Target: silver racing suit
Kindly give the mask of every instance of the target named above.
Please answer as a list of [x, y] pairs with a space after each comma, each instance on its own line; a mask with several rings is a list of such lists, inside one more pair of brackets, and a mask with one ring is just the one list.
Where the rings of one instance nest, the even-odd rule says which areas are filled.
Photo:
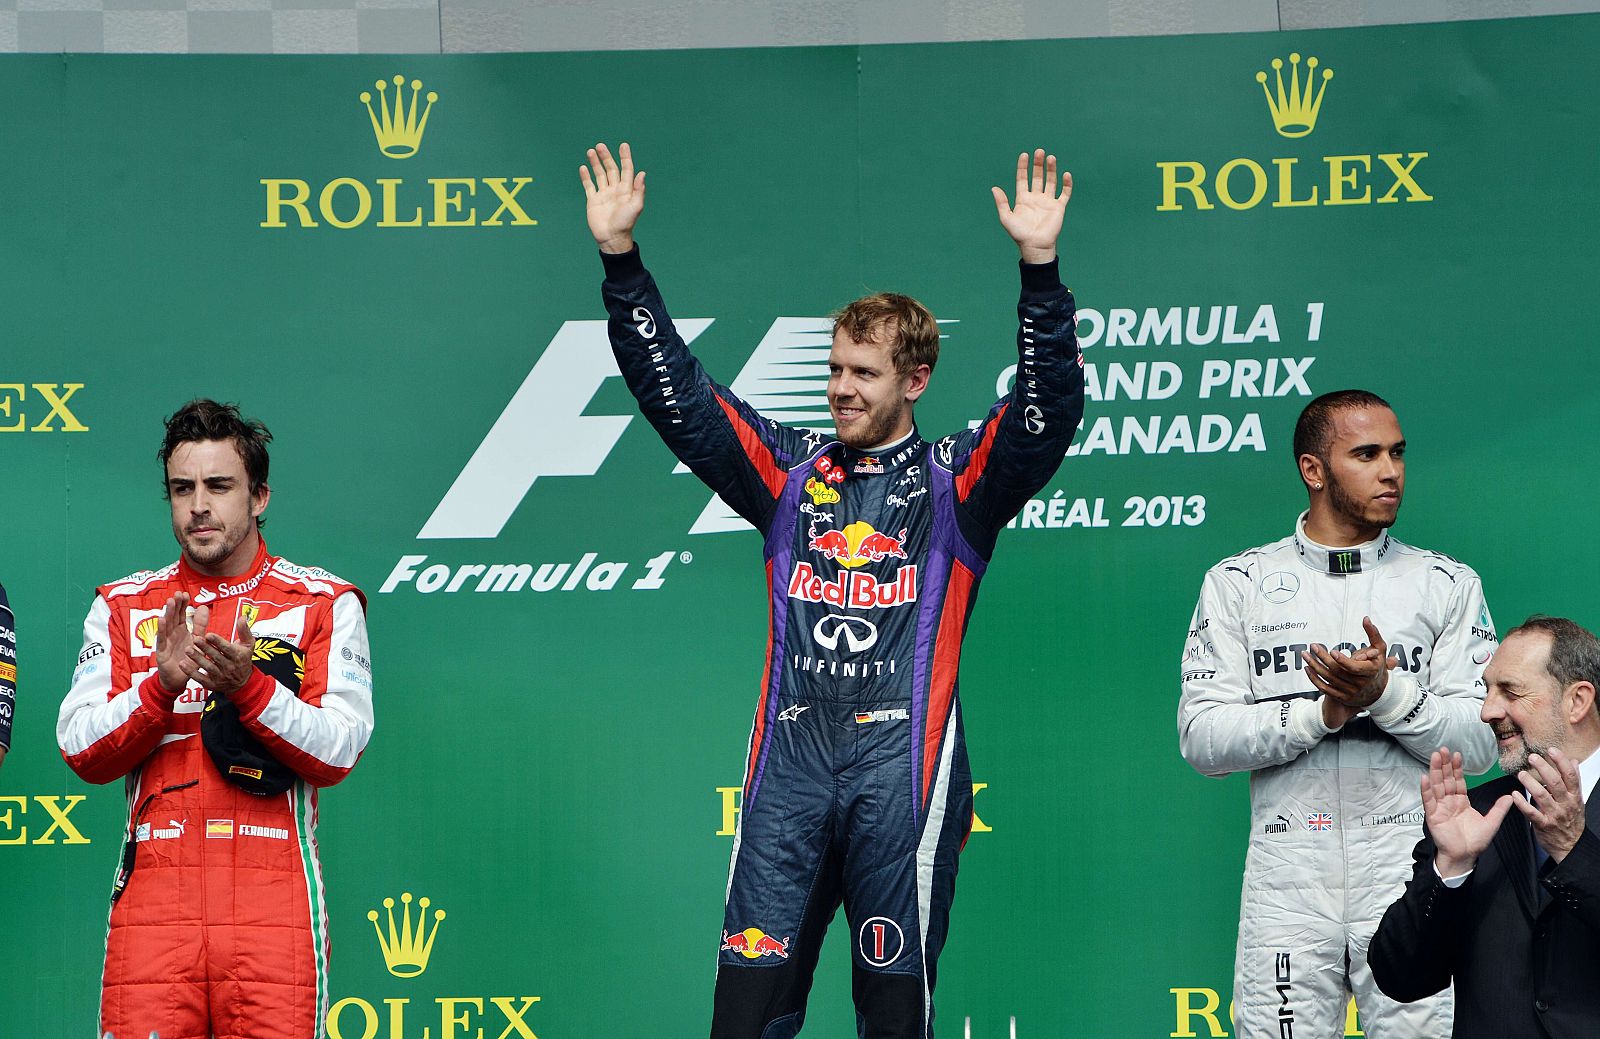
[[[1492, 730], [1478, 718], [1485, 693], [1481, 675], [1498, 642], [1476, 572], [1448, 556], [1403, 545], [1385, 531], [1370, 543], [1347, 549], [1327, 549], [1305, 536], [1303, 513], [1292, 536], [1221, 561], [1206, 573], [1182, 658], [1178, 726], [1181, 752], [1194, 769], [1213, 777], [1250, 770], [1252, 817], [1243, 883], [1234, 986], [1236, 1034], [1241, 1039], [1328, 1039], [1344, 1035], [1346, 1005], [1353, 992], [1368, 1039], [1448, 1039], [1452, 1025], [1451, 993], [1410, 1005], [1392, 1002], [1376, 988], [1366, 962], [1369, 943], [1385, 910], [1402, 892], [1410, 871], [1410, 852], [1421, 834], [1420, 779], [1431, 753], [1443, 744], [1461, 752], [1468, 773], [1483, 773], [1496, 758]], [[1336, 731], [1324, 726], [1320, 696], [1304, 671], [1304, 655], [1313, 643], [1351, 653], [1367, 645], [1362, 617], [1369, 615], [1387, 643], [1390, 668], [1385, 691], [1369, 709]]]

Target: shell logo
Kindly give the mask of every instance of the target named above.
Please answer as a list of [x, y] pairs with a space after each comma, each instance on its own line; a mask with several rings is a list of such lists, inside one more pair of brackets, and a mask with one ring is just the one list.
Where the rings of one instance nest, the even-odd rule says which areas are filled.
[[159, 616], [152, 616], [146, 618], [136, 626], [134, 633], [146, 650], [153, 650], [158, 636]]

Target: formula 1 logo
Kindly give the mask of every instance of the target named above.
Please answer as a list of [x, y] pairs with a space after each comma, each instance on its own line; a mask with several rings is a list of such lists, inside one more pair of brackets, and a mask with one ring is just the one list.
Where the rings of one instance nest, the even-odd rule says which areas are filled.
[[[609, 346], [606, 320], [565, 321], [420, 530], [417, 539], [496, 539], [536, 482], [544, 476], [595, 476], [637, 413], [590, 415], [587, 410], [607, 378], [621, 376]], [[831, 343], [831, 322], [825, 318], [777, 318], [729, 388], [769, 419], [833, 430], [826, 402], [827, 350]], [[748, 525], [714, 495], [688, 533], [713, 533], [750, 529]], [[685, 344], [691, 344], [714, 323], [711, 318], [683, 318], [674, 323]], [[646, 338], [658, 331], [654, 316], [638, 307], [632, 316]], [[689, 472], [680, 465], [673, 472]]]

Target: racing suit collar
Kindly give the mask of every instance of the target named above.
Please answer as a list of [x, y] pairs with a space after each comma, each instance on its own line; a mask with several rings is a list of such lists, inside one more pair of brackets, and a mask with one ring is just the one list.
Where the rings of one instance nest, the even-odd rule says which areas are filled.
[[1392, 543], [1387, 529], [1382, 530], [1374, 540], [1358, 545], [1340, 548], [1331, 548], [1312, 541], [1304, 530], [1309, 513], [1303, 512], [1297, 520], [1294, 541], [1300, 559], [1311, 569], [1328, 574], [1341, 575], [1371, 571], [1388, 555]]
[[259, 542], [258, 550], [250, 565], [239, 575], [211, 576], [201, 574], [188, 564], [186, 557], [179, 556], [179, 576], [185, 590], [189, 592], [194, 605], [199, 606], [215, 600], [245, 594], [254, 589], [269, 570], [273, 562], [263, 537]]
[[871, 451], [863, 451], [840, 444], [837, 449], [841, 466], [847, 474], [862, 475], [889, 472], [904, 468], [919, 458], [925, 444], [915, 426], [906, 436], [887, 446]]

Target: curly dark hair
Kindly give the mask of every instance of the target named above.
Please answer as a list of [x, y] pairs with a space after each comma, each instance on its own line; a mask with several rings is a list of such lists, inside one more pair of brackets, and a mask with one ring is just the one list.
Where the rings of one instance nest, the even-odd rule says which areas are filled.
[[[178, 446], [185, 443], [218, 440], [232, 441], [241, 456], [249, 482], [249, 491], [253, 495], [268, 481], [269, 457], [266, 445], [274, 438], [266, 426], [257, 419], [245, 419], [236, 403], [219, 403], [211, 399], [197, 398], [187, 403], [165, 420], [165, 436], [157, 457], [162, 464], [163, 498], [170, 497], [166, 482], [166, 465]], [[257, 528], [264, 526], [264, 518], [257, 517]]]

